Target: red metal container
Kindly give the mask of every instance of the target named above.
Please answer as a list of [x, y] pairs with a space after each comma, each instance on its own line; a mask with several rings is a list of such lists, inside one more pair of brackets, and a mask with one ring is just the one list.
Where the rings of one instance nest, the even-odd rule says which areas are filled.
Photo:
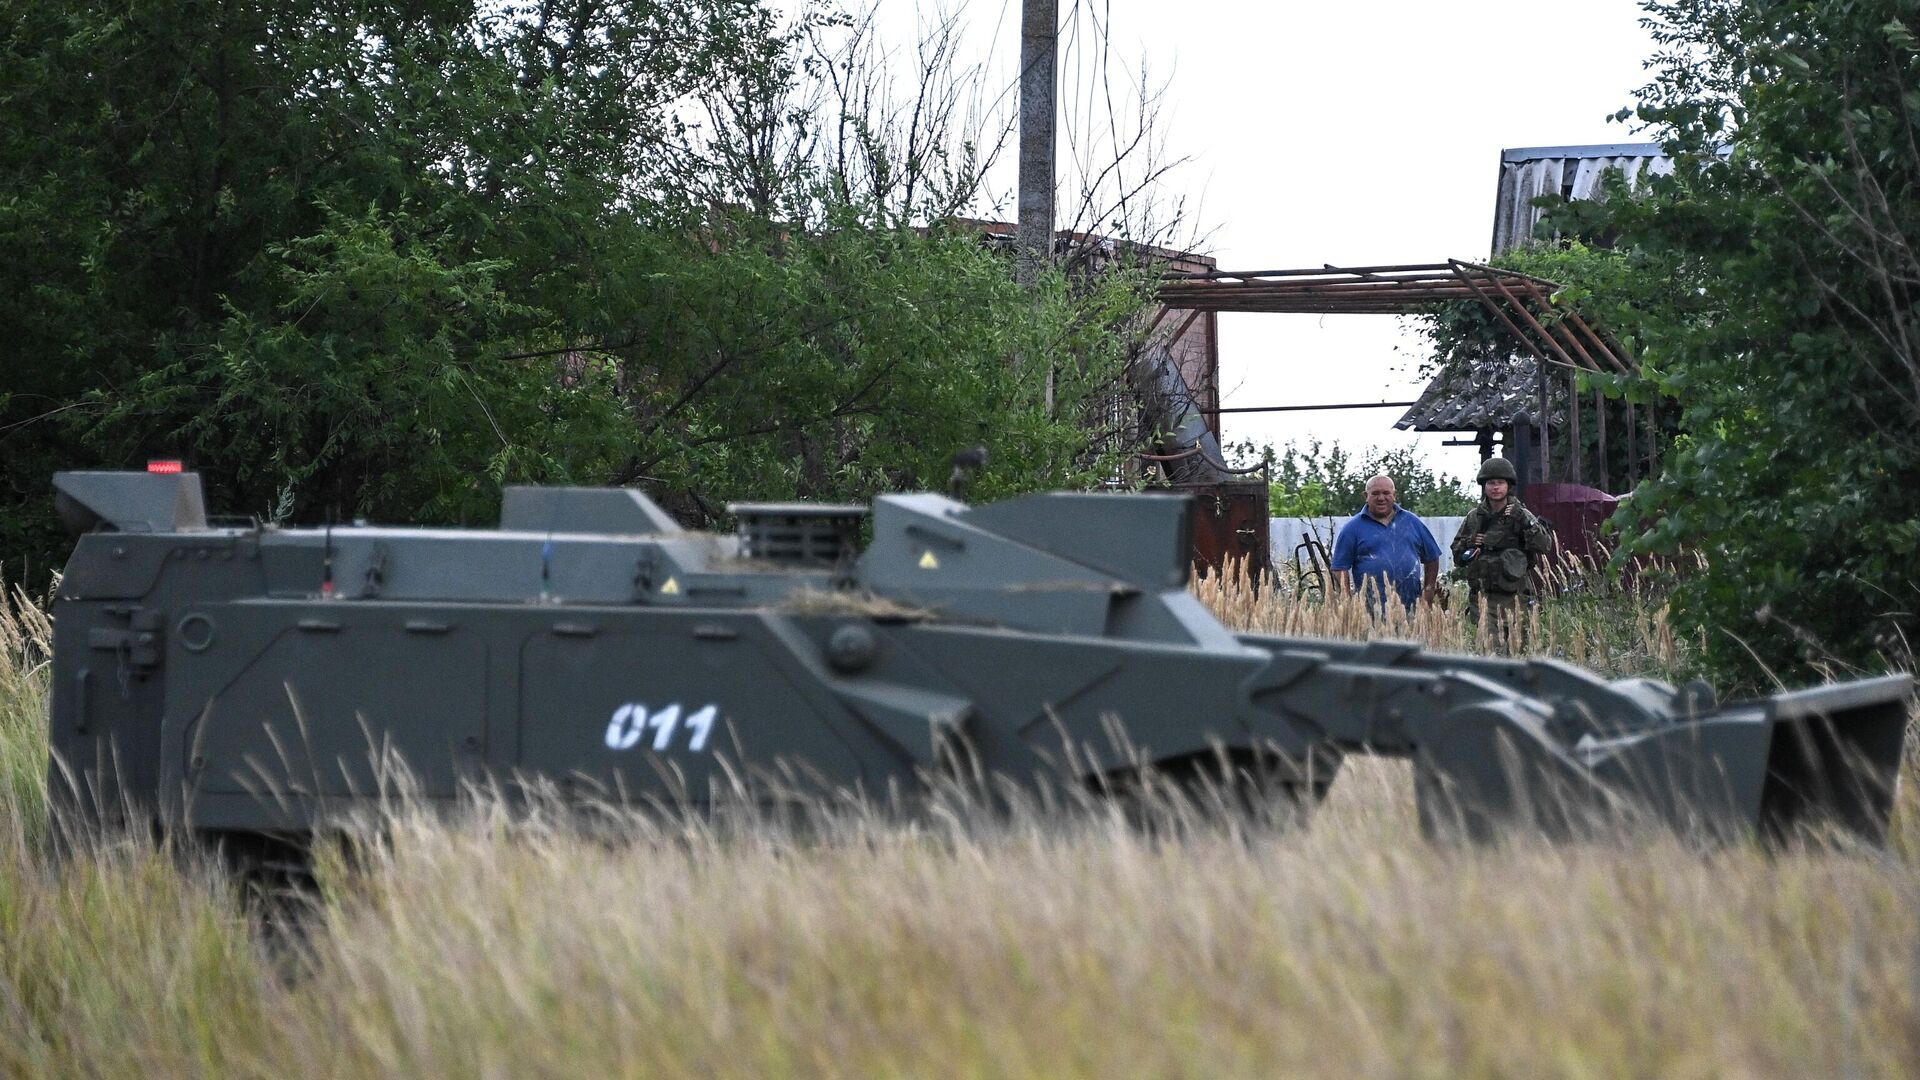
[[1553, 527], [1562, 551], [1582, 557], [1604, 561], [1609, 553], [1601, 541], [1601, 527], [1618, 506], [1619, 498], [1598, 489], [1573, 483], [1534, 483], [1528, 485], [1523, 494], [1525, 505]]

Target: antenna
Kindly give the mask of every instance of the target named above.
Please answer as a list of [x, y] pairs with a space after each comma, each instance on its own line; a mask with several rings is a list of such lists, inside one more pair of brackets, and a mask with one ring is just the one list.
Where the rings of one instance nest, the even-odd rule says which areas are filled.
[[553, 599], [551, 588], [554, 547], [553, 537], [557, 527], [557, 521], [561, 500], [556, 492], [554, 497], [550, 499], [546, 535], [543, 541], [541, 553], [541, 588], [540, 599], [542, 603], [551, 603]]
[[330, 514], [324, 526], [323, 557], [323, 577], [321, 585], [321, 599], [332, 599], [335, 595], [335, 589], [331, 532], [334, 525]]

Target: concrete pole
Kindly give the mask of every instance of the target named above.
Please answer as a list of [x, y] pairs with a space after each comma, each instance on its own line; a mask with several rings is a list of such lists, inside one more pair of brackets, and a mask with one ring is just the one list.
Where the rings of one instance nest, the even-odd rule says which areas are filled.
[[1054, 215], [1056, 100], [1055, 96], [1058, 14], [1058, 0], [1022, 0], [1022, 27], [1017, 215], [1018, 281], [1030, 287], [1051, 253]]
[[[1017, 208], [1017, 282], [1031, 290], [1051, 256], [1054, 225], [1055, 143], [1056, 106], [1055, 95], [1058, 19], [1057, 0], [1022, 0], [1019, 154]], [[1045, 375], [1044, 406], [1049, 417], [1055, 413], [1056, 373], [1050, 366]]]

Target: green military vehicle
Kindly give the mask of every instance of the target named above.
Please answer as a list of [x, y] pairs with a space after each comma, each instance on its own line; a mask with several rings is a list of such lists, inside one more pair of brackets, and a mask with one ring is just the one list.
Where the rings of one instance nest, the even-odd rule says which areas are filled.
[[973, 507], [936, 494], [885, 495], [869, 506], [739, 505], [734, 535], [687, 532], [637, 490], [509, 487], [497, 529], [219, 525], [207, 517], [197, 475], [71, 471], [55, 477], [61, 515], [81, 534], [57, 593], [51, 738], [55, 790], [93, 817], [152, 819], [171, 829], [300, 838], [390, 797], [401, 774], [412, 798], [452, 803], [473, 783], [512, 795], [535, 786], [578, 798], [701, 806], [755, 776], [785, 777], [780, 786], [888, 797], [956, 774], [1000, 785], [1077, 785], [1099, 790], [1131, 780], [1144, 765], [1182, 779], [1213, 772], [1310, 801], [1322, 795], [1348, 753], [1410, 757], [1425, 825], [1483, 835], [1509, 822], [1566, 832], [1586, 813], [1631, 809], [1690, 831], [1776, 834], [1825, 823], [1872, 841], [1884, 837], [1903, 748], [1910, 680], [1897, 675], [1719, 705], [1708, 691], [1634, 679], [1609, 682], [1555, 660], [1440, 656], [1406, 643], [1297, 639], [1230, 633], [1188, 591], [1190, 503], [1177, 495], [1043, 494]]

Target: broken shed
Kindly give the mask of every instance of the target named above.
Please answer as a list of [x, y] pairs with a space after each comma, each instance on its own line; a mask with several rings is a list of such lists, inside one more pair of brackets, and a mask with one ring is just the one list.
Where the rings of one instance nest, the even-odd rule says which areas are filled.
[[[1589, 404], [1577, 390], [1578, 370], [1635, 372], [1632, 358], [1605, 338], [1613, 355], [1598, 366], [1590, 365], [1550, 318], [1538, 318], [1541, 327], [1523, 318], [1512, 323], [1516, 348], [1510, 355], [1437, 375], [1394, 426], [1402, 430], [1467, 434], [1486, 457], [1498, 446], [1510, 456], [1520, 454], [1535, 480], [1591, 485], [1605, 491], [1626, 491], [1658, 467], [1658, 413], [1594, 393]], [[1634, 190], [1650, 176], [1671, 173], [1673, 164], [1656, 142], [1510, 148], [1501, 152], [1491, 248], [1495, 257], [1533, 241], [1546, 209], [1535, 203], [1545, 195], [1583, 201], [1604, 197], [1606, 176], [1617, 173]], [[1537, 317], [1550, 313], [1551, 287], [1544, 296], [1527, 295], [1523, 301]]]

